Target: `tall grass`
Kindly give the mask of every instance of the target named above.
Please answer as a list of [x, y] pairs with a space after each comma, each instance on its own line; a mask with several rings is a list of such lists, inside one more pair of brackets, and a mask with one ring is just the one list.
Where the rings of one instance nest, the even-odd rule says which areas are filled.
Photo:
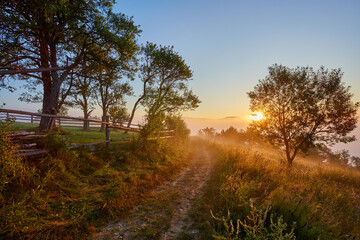
[[[305, 161], [297, 162], [291, 171], [270, 155], [245, 148], [220, 146], [215, 144], [212, 149], [216, 148], [218, 161], [215, 172], [197, 214], [197, 223], [203, 230], [203, 239], [217, 238], [222, 239], [289, 239], [293, 231], [297, 239], [355, 239], [360, 237], [360, 172], [346, 167], [327, 165], [320, 165]], [[270, 234], [281, 231], [282, 237]], [[210, 208], [214, 216], [209, 213]], [[251, 221], [256, 217], [257, 221]], [[250, 234], [257, 231], [255, 235]], [[261, 223], [260, 218], [264, 218]]]
[[24, 159], [15, 156], [16, 148], [10, 141], [8, 133], [10, 125], [2, 125], [0, 138], [1, 144], [0, 167], [1, 177], [0, 200], [0, 238], [13, 239], [82, 239], [101, 228], [108, 220], [120, 217], [137, 204], [156, 186], [168, 179], [185, 165], [190, 155], [188, 143], [176, 139], [163, 141], [159, 140], [148, 141], [145, 146], [135, 141], [124, 143], [112, 143], [109, 148], [100, 145], [93, 153], [84, 148], [77, 151], [69, 150], [69, 143], [62, 136], [55, 133], [49, 134], [44, 142], [46, 148], [52, 150], [48, 156], [42, 159]]

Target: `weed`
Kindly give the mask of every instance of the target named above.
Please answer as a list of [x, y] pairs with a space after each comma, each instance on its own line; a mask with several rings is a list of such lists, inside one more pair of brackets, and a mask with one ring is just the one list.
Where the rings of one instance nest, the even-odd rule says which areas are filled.
[[[275, 218], [274, 214], [268, 215], [270, 208], [270, 204], [263, 210], [258, 210], [251, 202], [250, 204], [251, 210], [249, 215], [246, 217], [249, 221], [244, 220], [236, 219], [236, 226], [234, 226], [234, 222], [231, 217], [230, 211], [229, 210], [226, 216], [219, 217], [215, 217], [211, 211], [212, 217], [216, 220], [222, 222], [225, 229], [225, 234], [216, 233], [212, 236], [216, 239], [232, 240], [243, 239], [255, 240], [256, 239], [262, 239], [287, 240], [296, 239], [295, 234], [294, 236], [295, 222], [289, 231], [286, 223], [284, 223], [282, 216]], [[269, 224], [266, 222], [270, 222]]]

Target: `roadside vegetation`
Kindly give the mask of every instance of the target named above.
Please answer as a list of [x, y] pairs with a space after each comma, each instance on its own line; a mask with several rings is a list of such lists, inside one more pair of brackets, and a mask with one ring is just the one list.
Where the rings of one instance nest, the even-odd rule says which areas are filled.
[[[9, 133], [11, 127], [10, 122], [2, 122], [1, 127], [0, 173], [1, 178], [0, 195], [0, 219], [0, 238], [15, 239], [23, 239], [34, 238], [38, 239], [81, 238], [99, 230], [108, 221], [119, 217], [135, 206], [156, 186], [168, 179], [185, 165], [191, 154], [190, 148], [186, 135], [174, 133], [175, 137], [171, 139], [143, 140], [134, 140], [130, 142], [112, 143], [109, 148], [100, 145], [93, 153], [86, 148], [75, 151], [69, 149], [69, 142], [55, 132], [48, 134], [45, 142], [46, 148], [51, 150], [51, 154], [41, 159], [26, 159], [15, 157], [16, 147], [10, 142]], [[188, 131], [178, 129], [180, 133]], [[184, 126], [182, 123], [176, 126]]]
[[256, 148], [256, 144], [252, 143], [249, 146], [245, 144], [223, 144], [211, 141], [207, 143], [218, 160], [204, 196], [193, 213], [195, 220], [194, 225], [199, 228], [203, 239], [357, 239], [360, 235], [360, 188], [360, 171], [345, 164], [329, 163], [323, 163], [318, 160], [319, 156], [311, 154], [298, 159], [290, 171], [287, 166], [271, 148]]

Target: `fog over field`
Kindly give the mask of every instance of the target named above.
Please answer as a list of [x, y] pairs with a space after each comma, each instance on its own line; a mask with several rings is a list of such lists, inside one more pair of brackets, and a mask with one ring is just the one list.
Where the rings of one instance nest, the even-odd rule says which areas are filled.
[[[188, 126], [191, 130], [191, 135], [197, 135], [199, 130], [206, 127], [211, 127], [215, 129], [219, 133], [222, 129], [226, 129], [232, 126], [238, 129], [246, 129], [248, 125], [250, 117], [248, 116], [241, 117], [237, 116], [229, 116], [222, 118], [217, 119], [203, 118], [193, 118], [189, 117], [184, 119]], [[345, 144], [343, 143], [338, 143], [332, 147], [335, 151], [344, 150], [342, 149], [349, 150], [351, 155], [356, 156], [360, 156], [360, 129], [358, 126], [353, 132], [357, 139], [356, 141]]]

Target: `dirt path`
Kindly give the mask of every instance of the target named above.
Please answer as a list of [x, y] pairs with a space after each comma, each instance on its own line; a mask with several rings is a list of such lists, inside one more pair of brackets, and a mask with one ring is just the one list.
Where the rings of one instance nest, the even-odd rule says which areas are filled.
[[193, 239], [197, 239], [200, 231], [191, 228], [192, 220], [189, 216], [189, 211], [195, 203], [196, 199], [202, 196], [203, 192], [203, 187], [209, 178], [213, 165], [213, 159], [203, 146], [201, 147], [192, 161], [187, 168], [186, 168], [171, 181], [167, 182], [152, 193], [149, 199], [140, 205], [133, 209], [127, 218], [119, 222], [108, 224], [97, 237], [97, 239], [160, 239], [164, 240], [177, 239], [185, 234], [192, 236]]

